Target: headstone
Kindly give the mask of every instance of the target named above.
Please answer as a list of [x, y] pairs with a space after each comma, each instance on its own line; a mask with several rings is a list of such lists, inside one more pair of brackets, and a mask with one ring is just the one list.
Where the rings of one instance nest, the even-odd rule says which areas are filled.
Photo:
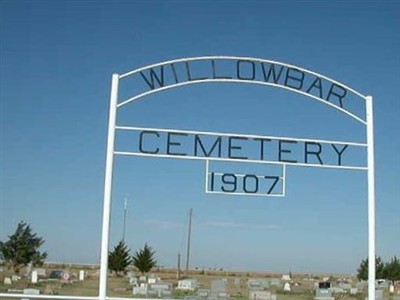
[[37, 272], [37, 276], [40, 277], [46, 277], [46, 270], [42, 268], [38, 268], [34, 270]]
[[378, 300], [383, 300], [383, 290], [376, 290], [375, 293], [375, 299]]
[[377, 280], [376, 283], [377, 288], [384, 289], [388, 289], [389, 287], [389, 283], [390, 285], [389, 281], [385, 280]]
[[70, 273], [68, 271], [64, 271], [63, 273], [62, 271], [61, 279], [62, 281], [66, 282], [70, 280]]
[[[40, 295], [40, 290], [38, 289], [34, 289], [28, 288], [23, 290], [23, 294], [28, 295]], [[30, 299], [24, 298], [20, 299], [23, 300], [28, 300]]]
[[32, 270], [31, 277], [31, 283], [32, 283], [36, 284], [38, 281], [38, 274], [36, 270], [34, 270], [33, 272]]
[[202, 298], [208, 298], [209, 296], [211, 291], [208, 289], [199, 289], [198, 292], [198, 296]]
[[284, 288], [284, 291], [290, 292], [291, 291], [291, 287], [289, 282], [286, 282], [284, 285], [283, 290]]
[[12, 281], [10, 277], [5, 277], [4, 279], [4, 283], [3, 281], [4, 285], [11, 285], [12, 283]]
[[154, 284], [150, 284], [149, 287], [148, 293], [152, 295], [156, 295], [159, 297], [164, 297], [172, 295], [172, 284], [170, 283], [162, 282], [158, 282]]
[[149, 278], [148, 279], [148, 284], [155, 284], [157, 281], [157, 279], [153, 277]]
[[241, 286], [241, 282], [240, 278], [236, 278], [235, 277], [234, 282], [235, 287], [239, 288]]
[[282, 280], [285, 281], [291, 281], [291, 279], [290, 275], [285, 274], [283, 275], [282, 276]]
[[20, 277], [17, 275], [12, 275], [11, 280], [14, 282], [18, 281], [21, 277]]
[[129, 271], [128, 270], [127, 275], [128, 278], [132, 278], [136, 277], [135, 274], [135, 272], [133, 271]]
[[136, 277], [130, 277], [129, 280], [129, 284], [133, 286], [138, 286], [138, 281]]
[[211, 296], [214, 297], [221, 297], [225, 298], [225, 295], [227, 295], [226, 282], [221, 280], [212, 280], [211, 285]]
[[320, 289], [329, 289], [331, 287], [331, 283], [326, 281], [322, 282], [319, 282], [318, 287]]
[[40, 291], [39, 289], [35, 289], [27, 288], [29, 289], [24, 289], [23, 292], [23, 294], [34, 295], [40, 295]]
[[271, 300], [271, 293], [268, 291], [250, 291], [249, 294], [249, 300]]
[[316, 290], [316, 297], [313, 299], [318, 300], [334, 300], [334, 297], [332, 297], [332, 291], [329, 289], [320, 289], [320, 288]]
[[177, 289], [189, 291], [193, 291], [197, 289], [198, 288], [198, 284], [197, 279], [183, 279], [178, 281], [178, 286], [175, 288]]
[[356, 295], [358, 292], [358, 288], [351, 288], [350, 291], [351, 296], [352, 295]]
[[272, 278], [270, 282], [271, 286], [275, 286], [280, 287], [282, 286], [281, 280], [276, 278]]
[[248, 288], [251, 290], [262, 290], [270, 288], [270, 284], [268, 280], [264, 279], [249, 279], [247, 283]]
[[133, 287], [133, 295], [147, 295], [148, 291], [148, 287], [147, 283], [143, 283], [138, 287]]
[[62, 277], [63, 271], [59, 270], [54, 270], [52, 271], [51, 271], [48, 277], [49, 280], [58, 280], [62, 279]]
[[85, 271], [84, 270], [80, 270], [79, 273], [79, 281], [84, 281], [85, 275]]

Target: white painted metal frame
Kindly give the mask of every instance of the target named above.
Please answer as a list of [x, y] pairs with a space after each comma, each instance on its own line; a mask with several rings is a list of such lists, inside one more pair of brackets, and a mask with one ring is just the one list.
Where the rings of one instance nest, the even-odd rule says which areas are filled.
[[[113, 160], [115, 154], [122, 154], [131, 155], [128, 153], [114, 152], [115, 129], [124, 129], [120, 126], [116, 126], [116, 121], [117, 109], [129, 103], [151, 94], [161, 91], [176, 87], [192, 84], [211, 82], [230, 82], [260, 84], [283, 88], [313, 98], [342, 112], [365, 125], [366, 127], [367, 143], [358, 145], [367, 147], [367, 165], [366, 169], [368, 173], [368, 256], [369, 260], [368, 285], [368, 300], [375, 300], [375, 257], [376, 251], [375, 246], [375, 188], [374, 155], [373, 102], [371, 96], [366, 96], [347, 86], [315, 72], [292, 65], [274, 61], [248, 57], [222, 56], [206, 56], [202, 57], [186, 58], [168, 61], [143, 67], [121, 75], [113, 74], [110, 101], [106, 164], [105, 175], [101, 246], [101, 260], [99, 286], [99, 296], [97, 297], [30, 295], [16, 294], [0, 294], [0, 297], [43, 299], [79, 299], [90, 300], [94, 299], [105, 300], [109, 300], [130, 299], [128, 298], [117, 298], [107, 297], [108, 250], [109, 246], [110, 213], [111, 203]], [[296, 69], [316, 76], [341, 86], [365, 100], [366, 110], [366, 121], [350, 112], [318, 97], [289, 87], [267, 82], [261, 82], [248, 80], [228, 79], [210, 79], [186, 82], [182, 82], [162, 87], [142, 93], [118, 103], [118, 92], [119, 80], [138, 73], [145, 70], [159, 66], [180, 62], [197, 61], [203, 60], [249, 60], [274, 64]]]

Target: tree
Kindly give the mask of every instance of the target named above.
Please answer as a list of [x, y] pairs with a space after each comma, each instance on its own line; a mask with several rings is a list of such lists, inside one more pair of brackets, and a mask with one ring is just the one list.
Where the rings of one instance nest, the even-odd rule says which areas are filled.
[[153, 249], [146, 244], [145, 244], [144, 248], [135, 253], [133, 257], [133, 263], [136, 268], [143, 274], [150, 271], [153, 267], [155, 267], [157, 263], [154, 256], [155, 255], [155, 251], [151, 250]]
[[400, 280], [400, 259], [398, 259], [395, 255], [391, 260], [391, 261], [385, 264], [385, 279], [391, 280], [393, 282], [399, 280]]
[[43, 238], [32, 232], [31, 226], [22, 221], [17, 225], [17, 228], [13, 235], [8, 236], [9, 240], [4, 243], [0, 241], [0, 249], [1, 257], [6, 263], [10, 263], [13, 268], [14, 272], [18, 274], [21, 267], [25, 266], [31, 263], [35, 266], [39, 266], [43, 264], [44, 260], [47, 256], [47, 252], [40, 252], [39, 249], [43, 244], [45, 242]]
[[130, 255], [130, 251], [127, 247], [125, 243], [121, 241], [116, 245], [118, 246], [115, 246], [113, 251], [109, 252], [108, 261], [108, 268], [112, 271], [118, 276], [122, 273], [122, 274], [126, 274], [126, 270], [127, 268], [132, 262]]
[[[368, 257], [367, 259], [361, 261], [359, 268], [357, 270], [357, 278], [360, 280], [367, 280], [368, 278]], [[385, 276], [385, 265], [381, 258], [380, 257], [376, 257], [376, 278], [379, 279], [383, 279]]]

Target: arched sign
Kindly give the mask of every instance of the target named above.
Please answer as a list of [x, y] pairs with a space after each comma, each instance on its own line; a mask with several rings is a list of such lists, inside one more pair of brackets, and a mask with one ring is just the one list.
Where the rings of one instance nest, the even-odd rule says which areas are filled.
[[[110, 103], [107, 152], [103, 212], [99, 299], [106, 300], [108, 261], [109, 233], [113, 162], [115, 155], [124, 155], [201, 160], [205, 161], [205, 192], [230, 195], [285, 197], [286, 177], [286, 167], [291, 166], [364, 170], [368, 172], [368, 240], [369, 274], [368, 299], [375, 300], [375, 210], [373, 125], [372, 96], [366, 96], [347, 86], [320, 74], [295, 66], [279, 62], [256, 58], [223, 56], [209, 56], [173, 60], [148, 66], [121, 75], [113, 74]], [[156, 128], [146, 128], [117, 125], [117, 112], [121, 108], [148, 95], [181, 86], [208, 82], [229, 82], [264, 85], [288, 90], [321, 102], [341, 112], [363, 124], [366, 129], [366, 143], [289, 137], [252, 135]], [[273, 166], [269, 174], [249, 174], [219, 171], [215, 164], [217, 162], [257, 163]], [[136, 142], [134, 149], [115, 149], [115, 135], [117, 131], [127, 132], [133, 135]], [[351, 148], [355, 151], [367, 151], [367, 161], [362, 165], [354, 164], [346, 158], [347, 151]], [[128, 95], [119, 95], [119, 84], [123, 81], [137, 82]], [[354, 109], [353, 101], [363, 100], [364, 110]]]

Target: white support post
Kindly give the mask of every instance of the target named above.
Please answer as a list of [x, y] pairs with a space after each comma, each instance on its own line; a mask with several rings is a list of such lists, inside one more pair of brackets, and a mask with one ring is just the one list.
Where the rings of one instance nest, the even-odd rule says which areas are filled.
[[109, 118], [108, 133], [105, 176], [103, 210], [102, 228], [101, 247], [101, 253], [99, 287], [99, 300], [106, 300], [107, 288], [108, 259], [109, 237], [110, 218], [111, 206], [112, 180], [113, 170], [114, 148], [115, 131], [118, 96], [119, 74], [113, 74], [112, 79], [112, 83], [110, 99]]
[[374, 158], [374, 135], [373, 112], [373, 105], [371, 96], [366, 96], [366, 109], [367, 131], [367, 140], [368, 162], [368, 300], [375, 300], [375, 290], [376, 268], [376, 243], [375, 232], [376, 228], [375, 223], [375, 181]]

